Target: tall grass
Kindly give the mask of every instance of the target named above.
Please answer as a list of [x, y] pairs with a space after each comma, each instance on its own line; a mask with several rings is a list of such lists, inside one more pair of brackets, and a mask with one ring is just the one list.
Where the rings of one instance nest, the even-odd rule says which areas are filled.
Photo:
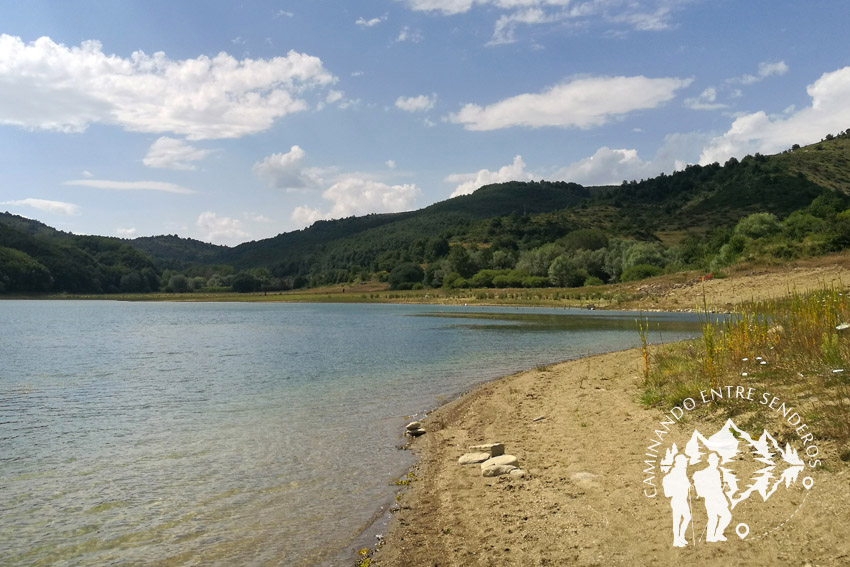
[[[653, 357], [651, 370], [644, 370], [642, 401], [647, 406], [672, 407], [708, 388], [724, 385], [748, 385], [779, 396], [805, 411], [807, 421], [819, 437], [835, 441], [842, 454], [847, 455], [850, 450], [850, 305], [846, 291], [837, 287], [825, 288], [805, 295], [790, 290], [784, 298], [743, 304], [723, 322], [711, 321], [708, 306], [704, 304], [702, 335], [700, 339], [676, 345]], [[734, 400], [725, 400], [711, 408], [729, 416], [742, 415], [742, 419], [759, 420], [758, 416]], [[649, 360], [644, 348], [643, 361]]]

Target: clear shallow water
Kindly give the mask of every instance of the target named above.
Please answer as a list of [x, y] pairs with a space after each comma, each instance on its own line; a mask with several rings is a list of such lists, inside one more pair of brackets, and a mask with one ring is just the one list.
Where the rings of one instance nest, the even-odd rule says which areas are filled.
[[[280, 304], [196, 304], [47, 301], [0, 301], [0, 565], [279, 565], [351, 564], [350, 544], [394, 496], [394, 482], [412, 462], [411, 454], [397, 449], [405, 422], [481, 381], [542, 364], [639, 345], [634, 313], [504, 308], [381, 305]], [[699, 334], [694, 315], [649, 314], [654, 340], [672, 341]]]

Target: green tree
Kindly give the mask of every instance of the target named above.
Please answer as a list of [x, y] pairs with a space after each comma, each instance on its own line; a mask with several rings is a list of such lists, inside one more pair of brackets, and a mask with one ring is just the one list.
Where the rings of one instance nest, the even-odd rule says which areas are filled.
[[574, 261], [569, 257], [565, 255], [561, 255], [552, 262], [549, 268], [549, 280], [552, 285], [558, 287], [580, 287], [588, 275], [587, 271], [578, 267]]
[[190, 291], [188, 279], [184, 275], [180, 274], [176, 274], [171, 276], [167, 287], [167, 291], [174, 293], [185, 293]]
[[410, 262], [406, 262], [395, 266], [388, 276], [388, 281], [390, 285], [390, 289], [412, 289], [414, 284], [423, 282], [424, 276], [424, 272], [419, 265]]
[[771, 213], [755, 213], [742, 218], [737, 224], [734, 230], [734, 234], [754, 239], [766, 237], [777, 233], [782, 229], [776, 216]]
[[238, 293], [249, 293], [259, 291], [261, 284], [260, 280], [250, 273], [244, 272], [240, 272], [234, 276], [231, 282], [231, 290]]

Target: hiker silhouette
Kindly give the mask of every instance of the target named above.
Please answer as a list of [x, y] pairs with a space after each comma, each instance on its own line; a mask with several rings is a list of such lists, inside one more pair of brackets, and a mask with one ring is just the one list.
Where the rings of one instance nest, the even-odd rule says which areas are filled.
[[721, 472], [718, 467], [719, 459], [718, 455], [713, 452], [708, 455], [708, 466], [704, 469], [698, 471], [693, 474], [693, 483], [698, 497], [703, 498], [707, 516], [706, 535], [706, 542], [720, 542], [728, 539], [722, 534], [731, 521], [732, 517], [729, 507], [729, 503], [723, 491], [723, 482]]
[[686, 547], [688, 542], [685, 536], [687, 527], [691, 520], [691, 512], [688, 499], [691, 483], [687, 474], [688, 457], [680, 454], [675, 457], [674, 466], [663, 478], [662, 483], [665, 497], [670, 498], [673, 520], [674, 547]]

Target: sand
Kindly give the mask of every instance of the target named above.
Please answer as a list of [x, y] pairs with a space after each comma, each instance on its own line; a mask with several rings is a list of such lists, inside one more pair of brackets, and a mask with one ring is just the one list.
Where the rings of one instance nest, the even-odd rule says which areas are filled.
[[[850, 565], [850, 466], [839, 459], [834, 448], [822, 443], [820, 451], [826, 466], [803, 471], [813, 481], [808, 491], [799, 478], [790, 487], [780, 486], [767, 502], [756, 494], [740, 506], [725, 533], [729, 541], [708, 544], [699, 533], [705, 526], [706, 513], [701, 501], [692, 502], [694, 537], [686, 548], [673, 547], [671, 501], [661, 495], [646, 497], [644, 454], [664, 411], [644, 408], [639, 402], [640, 352], [633, 350], [586, 358], [523, 372], [487, 384], [431, 413], [424, 422], [429, 432], [411, 443], [420, 458], [412, 484], [403, 492], [385, 544], [372, 556], [372, 566], [692, 565]], [[723, 285], [739, 294], [725, 293], [729, 303], [786, 289], [789, 282], [800, 288], [826, 280], [850, 282], [850, 273], [842, 266], [819, 266], [793, 274], [773, 272], [709, 281], [708, 285], [720, 297]], [[517, 456], [527, 477], [481, 477], [479, 465], [460, 466], [456, 461], [471, 445], [496, 441], [505, 443], [506, 452]], [[707, 417], [678, 424], [675, 434], [685, 440], [693, 429], [710, 432], [722, 426]], [[743, 540], [734, 533], [740, 517], [747, 518], [748, 536]]]

